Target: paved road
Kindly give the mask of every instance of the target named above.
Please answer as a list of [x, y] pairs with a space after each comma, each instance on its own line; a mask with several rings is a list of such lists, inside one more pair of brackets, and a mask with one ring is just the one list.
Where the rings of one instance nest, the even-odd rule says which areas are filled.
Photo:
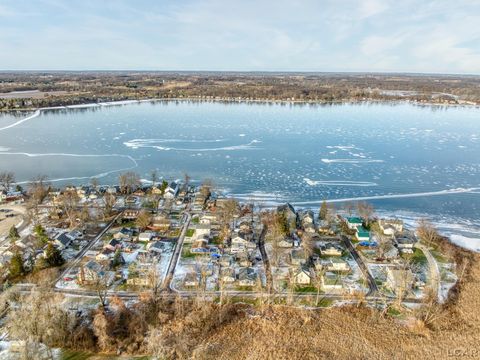
[[96, 242], [107, 232], [123, 213], [119, 213], [119, 214], [115, 216], [97, 236], [93, 239], [71, 260], [70, 259], [69, 265], [55, 281], [54, 286], [56, 292], [61, 288], [57, 288], [57, 282], [64, 278], [69, 271], [76, 266], [77, 266], [87, 251], [91, 249]]
[[[56, 288], [55, 292], [64, 294], [71, 297], [92, 298], [98, 298], [98, 292], [84, 289], [64, 289]], [[252, 291], [230, 291], [226, 293], [224, 291], [223, 296], [246, 298], [251, 298], [268, 297], [273, 295], [266, 293], [259, 293]], [[110, 299], [118, 297], [124, 300], [138, 300], [140, 293], [132, 291], [113, 291], [107, 291], [107, 297]], [[199, 295], [195, 292], [189, 291], [173, 291], [163, 290], [161, 296], [168, 299], [174, 299], [178, 297], [186, 298]], [[364, 302], [365, 300], [350, 299], [342, 295], [332, 294], [322, 294], [322, 299], [326, 299], [334, 301], [348, 301], [352, 303]], [[392, 303], [398, 300], [395, 296], [388, 297], [384, 296], [368, 296], [366, 300], [372, 304], [385, 302]], [[27, 294], [36, 286], [33, 284], [15, 284], [16, 288], [21, 292]], [[311, 299], [315, 297], [317, 293], [299, 293], [293, 295], [294, 300], [310, 298]], [[217, 298], [222, 295], [220, 291], [206, 291], [205, 296], [212, 298]], [[282, 293], [278, 293], [272, 297], [279, 299], [290, 297], [292, 294]], [[422, 303], [422, 299], [408, 299], [403, 302], [413, 304]]]
[[174, 291], [171, 287], [171, 283], [173, 279], [174, 273], [180, 257], [183, 246], [183, 244], [186, 234], [188, 228], [191, 220], [191, 215], [189, 212], [185, 212], [187, 217], [185, 221], [180, 235], [177, 241], [177, 243], [168, 268], [166, 274], [165, 279], [163, 285], [163, 289], [167, 289], [170, 291]]
[[261, 233], [259, 237], [258, 244], [264, 265], [266, 278], [266, 287], [267, 293], [272, 293], [273, 289], [273, 280], [270, 263], [265, 247], [265, 236], [267, 232], [268, 228], [266, 224], [263, 224], [263, 228]]
[[429, 267], [430, 277], [430, 285], [437, 297], [437, 301], [441, 302], [440, 287], [440, 273], [437, 262], [434, 258], [429, 249], [425, 245], [418, 243], [414, 246], [421, 250], [425, 255], [427, 259]]
[[369, 287], [369, 291], [366, 296], [376, 296], [378, 293], [378, 287], [375, 280], [355, 248], [352, 243], [350, 239], [346, 236], [342, 234], [342, 240], [347, 249], [349, 250], [352, 255], [359, 266], [368, 283]]

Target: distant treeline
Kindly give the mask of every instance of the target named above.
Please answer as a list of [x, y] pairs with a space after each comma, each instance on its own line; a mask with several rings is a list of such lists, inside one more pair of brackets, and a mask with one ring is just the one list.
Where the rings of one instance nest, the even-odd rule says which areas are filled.
[[128, 73], [114, 72], [64, 72], [60, 73], [0, 73], [0, 94], [15, 91], [37, 90], [44, 92], [62, 91], [67, 92], [42, 96], [31, 96], [18, 93], [18, 97], [0, 98], [0, 110], [58, 106], [135, 99], [160, 98], [187, 98], [241, 100], [275, 100], [321, 102], [336, 102], [377, 100], [381, 101], [406, 100], [424, 103], [451, 104], [480, 104], [480, 76], [444, 75], [348, 74], [240, 73], [179, 73], [145, 72]]

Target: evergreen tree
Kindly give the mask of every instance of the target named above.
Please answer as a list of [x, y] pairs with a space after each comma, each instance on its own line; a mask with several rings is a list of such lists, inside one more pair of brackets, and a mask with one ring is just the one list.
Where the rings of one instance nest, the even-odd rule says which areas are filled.
[[161, 186], [160, 185], [161, 194], [164, 195], [165, 191], [168, 186], [168, 182], [165, 180], [163, 180]]
[[116, 249], [113, 259], [111, 264], [113, 268], [115, 268], [119, 266], [122, 262], [121, 253], [120, 249]]
[[12, 242], [14, 242], [20, 238], [20, 236], [18, 232], [18, 230], [14, 224], [10, 229], [9, 232], [9, 238], [10, 238]]
[[23, 275], [25, 272], [22, 255], [18, 250], [13, 256], [10, 262], [9, 273], [12, 278]]
[[328, 209], [327, 204], [325, 200], [323, 200], [323, 201], [320, 208], [319, 215], [319, 219], [322, 220], [326, 220], [327, 218], [328, 213]]
[[62, 256], [60, 251], [50, 243], [47, 246], [45, 257], [46, 263], [51, 267], [61, 266], [64, 262], [64, 260]]
[[34, 231], [40, 241], [41, 240], [45, 245], [49, 240], [49, 239], [44, 228], [39, 224], [34, 227]]

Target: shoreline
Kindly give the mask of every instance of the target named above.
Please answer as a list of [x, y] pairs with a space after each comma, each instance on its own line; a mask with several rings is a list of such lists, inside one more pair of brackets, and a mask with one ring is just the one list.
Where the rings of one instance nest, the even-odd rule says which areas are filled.
[[184, 97], [180, 98], [149, 98], [141, 99], [119, 100], [107, 102], [89, 103], [82, 103], [70, 105], [54, 106], [38, 108], [25, 108], [0, 110], [1, 113], [35, 111], [54, 110], [71, 110], [89, 108], [96, 108], [153, 102], [168, 102], [173, 101], [177, 102], [182, 101], [188, 102], [229, 103], [243, 103], [297, 105], [316, 105], [320, 106], [337, 105], [367, 105], [371, 104], [388, 105], [402, 105], [406, 104], [414, 106], [433, 107], [443, 107], [448, 108], [453, 107], [480, 108], [480, 104], [456, 104], [429, 102], [421, 102], [409, 100], [375, 100], [371, 99], [359, 100], [319, 101], [315, 100], [287, 100], [255, 99], [215, 98]]

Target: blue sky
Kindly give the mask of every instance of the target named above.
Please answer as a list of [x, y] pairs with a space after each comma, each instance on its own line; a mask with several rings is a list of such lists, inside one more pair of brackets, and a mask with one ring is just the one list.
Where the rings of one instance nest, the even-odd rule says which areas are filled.
[[177, 0], [173, 1], [149, 0], [0, 0], [0, 70], [70, 70], [135, 69], [158, 70], [319, 71], [422, 72], [480, 74], [480, 0], [282, 0]]

